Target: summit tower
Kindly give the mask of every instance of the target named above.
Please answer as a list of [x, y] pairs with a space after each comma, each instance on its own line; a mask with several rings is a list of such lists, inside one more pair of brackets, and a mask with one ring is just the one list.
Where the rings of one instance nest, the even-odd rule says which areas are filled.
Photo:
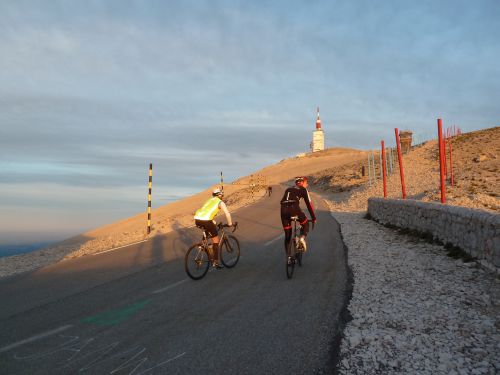
[[311, 144], [311, 151], [314, 152], [324, 150], [324, 134], [323, 130], [321, 126], [321, 121], [319, 111], [319, 106], [317, 109], [317, 114], [316, 127], [314, 131], [313, 132], [313, 136]]

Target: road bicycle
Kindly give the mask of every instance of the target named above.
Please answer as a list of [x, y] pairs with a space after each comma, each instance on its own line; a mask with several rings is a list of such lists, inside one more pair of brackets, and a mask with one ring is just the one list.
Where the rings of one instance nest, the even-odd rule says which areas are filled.
[[[188, 250], [185, 256], [185, 270], [189, 277], [195, 280], [198, 280], [204, 277], [208, 271], [211, 264], [214, 268], [213, 246], [206, 231], [203, 229], [203, 236], [201, 241], [192, 245]], [[226, 224], [219, 223], [217, 226], [219, 230], [219, 236], [220, 240], [219, 245], [219, 258], [224, 266], [227, 268], [233, 268], [238, 262], [240, 255], [240, 245], [238, 240], [234, 235], [225, 233], [224, 229], [230, 226]], [[232, 233], [237, 229], [238, 222], [234, 223]]]
[[[292, 278], [295, 267], [295, 263], [302, 267], [302, 258], [305, 251], [301, 242], [300, 241], [300, 233], [298, 229], [300, 225], [298, 216], [291, 216], [292, 228], [292, 236], [287, 248], [286, 265], [286, 273], [288, 279]], [[313, 223], [313, 229], [314, 227], [314, 221]]]

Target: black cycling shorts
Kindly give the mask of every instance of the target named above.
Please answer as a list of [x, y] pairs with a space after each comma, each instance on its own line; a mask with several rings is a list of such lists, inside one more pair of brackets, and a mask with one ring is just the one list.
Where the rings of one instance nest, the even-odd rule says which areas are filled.
[[299, 205], [295, 204], [285, 204], [287, 203], [281, 205], [281, 219], [284, 230], [291, 229], [291, 216], [298, 216], [300, 225], [303, 226], [308, 222], [307, 216], [301, 210]]
[[208, 236], [212, 238], [217, 236], [218, 235], [218, 231], [216, 225], [216, 223], [212, 220], [201, 220], [195, 219], [195, 225], [200, 228], [207, 232]]

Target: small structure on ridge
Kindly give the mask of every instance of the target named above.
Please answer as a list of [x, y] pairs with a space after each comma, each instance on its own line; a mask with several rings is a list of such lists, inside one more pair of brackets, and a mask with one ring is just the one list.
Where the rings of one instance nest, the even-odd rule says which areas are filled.
[[407, 154], [411, 149], [412, 143], [412, 132], [407, 130], [405, 131], [400, 131], [399, 134], [400, 142], [401, 146], [401, 150], [403, 154]]

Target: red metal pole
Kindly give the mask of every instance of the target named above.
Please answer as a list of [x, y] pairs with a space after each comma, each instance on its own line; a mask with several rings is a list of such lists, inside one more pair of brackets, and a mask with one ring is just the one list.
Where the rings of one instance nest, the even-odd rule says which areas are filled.
[[398, 128], [395, 128], [396, 141], [398, 156], [399, 167], [401, 180], [402, 195], [403, 199], [406, 199], [406, 190], [404, 178], [404, 172], [402, 155]]
[[454, 186], [454, 177], [453, 172], [452, 155], [452, 143], [450, 140], [449, 145], [450, 163], [450, 178], [451, 186]]
[[445, 181], [448, 177], [447, 160], [446, 150], [447, 138], [444, 132], [443, 131], [443, 136], [442, 140], [443, 144], [443, 163], [444, 167]]
[[387, 198], [387, 179], [386, 162], [386, 158], [385, 151], [384, 142], [382, 139], [381, 143], [382, 153], [382, 158], [383, 178], [383, 186], [384, 198]]
[[444, 161], [443, 154], [443, 140], [442, 125], [442, 121], [443, 120], [439, 119], [437, 120], [438, 124], [438, 141], [439, 147], [440, 169], [440, 179], [441, 199], [441, 203], [446, 203], [445, 188], [444, 168], [443, 161]]

